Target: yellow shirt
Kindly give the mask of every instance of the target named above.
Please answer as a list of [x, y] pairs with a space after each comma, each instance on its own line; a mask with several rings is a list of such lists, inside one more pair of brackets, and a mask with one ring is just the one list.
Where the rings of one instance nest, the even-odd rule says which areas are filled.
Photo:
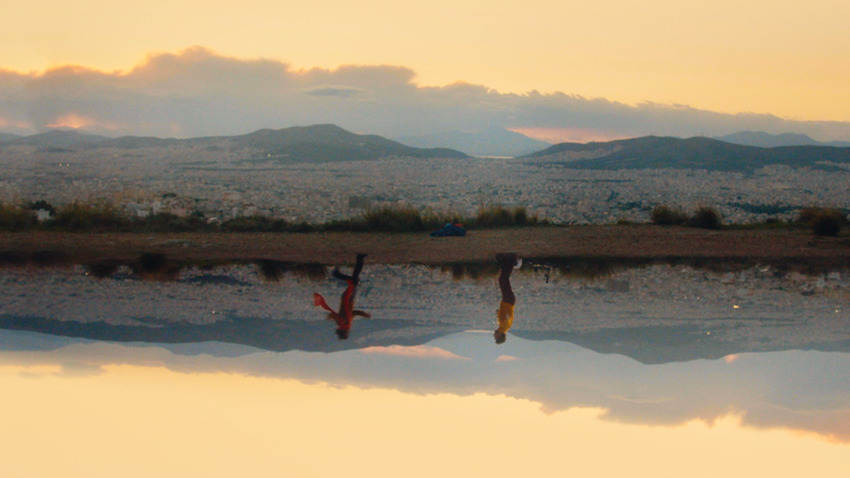
[[514, 305], [504, 301], [501, 301], [497, 314], [498, 322], [498, 331], [502, 333], [506, 333], [511, 327], [514, 319]]

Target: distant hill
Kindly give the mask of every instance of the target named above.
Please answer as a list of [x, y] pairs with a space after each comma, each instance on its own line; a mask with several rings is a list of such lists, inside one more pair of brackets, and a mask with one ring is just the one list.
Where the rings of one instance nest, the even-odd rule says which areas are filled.
[[171, 138], [161, 139], [163, 138], [149, 137], [124, 136], [117, 138], [109, 139], [102, 142], [97, 145], [99, 147], [107, 147], [123, 149], [160, 148], [178, 144], [185, 141]]
[[29, 136], [12, 138], [2, 144], [35, 146], [51, 151], [93, 148], [111, 148], [128, 149], [161, 148], [184, 145], [207, 147], [211, 149], [221, 147], [257, 150], [257, 159], [308, 162], [320, 162], [354, 160], [368, 160], [394, 156], [421, 158], [464, 158], [469, 157], [462, 152], [446, 148], [414, 148], [379, 136], [355, 134], [334, 125], [313, 125], [315, 126], [284, 128], [279, 130], [263, 129], [244, 135], [182, 139], [128, 136], [113, 138], [85, 134], [74, 131], [56, 130]]
[[530, 138], [524, 135], [501, 128], [489, 128], [476, 131], [447, 131], [424, 135], [410, 135], [397, 138], [402, 143], [418, 147], [427, 147], [442, 146], [456, 149], [475, 156], [519, 156], [531, 153], [547, 147], [552, 144]]
[[246, 135], [223, 138], [238, 146], [259, 149], [264, 155], [279, 159], [298, 161], [323, 161], [368, 160], [394, 156], [420, 158], [464, 158], [469, 157], [462, 152], [446, 148], [415, 148], [375, 135], [362, 135], [353, 133], [334, 125], [327, 124], [302, 127], [293, 127], [279, 130], [263, 129]]
[[20, 138], [20, 136], [12, 134], [0, 132], [0, 143], [2, 143], [14, 140]]
[[18, 137], [5, 142], [6, 145], [19, 145], [34, 146], [42, 148], [85, 148], [93, 146], [109, 139], [108, 137], [81, 133], [73, 130], [51, 130], [46, 132], [28, 136]]
[[745, 131], [728, 135], [714, 138], [722, 141], [740, 145], [761, 147], [766, 148], [790, 146], [825, 146], [850, 147], [850, 142], [835, 141], [831, 142], [819, 142], [804, 134], [786, 133], [775, 135], [763, 132], [749, 131]]
[[[0, 350], [3, 350], [3, 330], [26, 331], [57, 336], [117, 342], [152, 343], [169, 348], [183, 344], [178, 350], [194, 350], [189, 344], [204, 344], [203, 352], [216, 356], [239, 356], [241, 352], [228, 344], [278, 352], [286, 352], [296, 350], [327, 353], [361, 348], [365, 344], [372, 346], [405, 346], [424, 345], [436, 339], [465, 331], [462, 325], [447, 323], [424, 324], [402, 319], [363, 320], [357, 324], [357, 340], [328, 340], [332, 331], [324, 321], [287, 319], [272, 321], [260, 318], [232, 316], [213, 323], [201, 324], [147, 317], [139, 320], [146, 323], [139, 325], [111, 324], [104, 322], [82, 322], [43, 317], [0, 314]], [[705, 328], [698, 324], [617, 327], [585, 331], [533, 330], [513, 329], [512, 334], [519, 338], [536, 342], [537, 347], [543, 346], [542, 342], [569, 342], [602, 354], [620, 354], [645, 364], [660, 364], [698, 360], [715, 360], [731, 354], [782, 351], [793, 349], [778, 338], [766, 343], [750, 340], [744, 335], [728, 332], [728, 340], [706, 340]], [[12, 350], [50, 350], [66, 345], [65, 341], [41, 337], [30, 343], [15, 336]], [[850, 340], [836, 338], [829, 342], [811, 342], [792, 348], [817, 351], [850, 353]]]
[[597, 143], [562, 143], [524, 157], [531, 159], [536, 158], [550, 162], [557, 162], [576, 169], [697, 169], [728, 171], [750, 171], [767, 165], [780, 164], [791, 166], [831, 170], [836, 168], [828, 163], [850, 163], [850, 148], [819, 146], [797, 146], [766, 148], [739, 145], [703, 137], [685, 139], [649, 136], [638, 138]]

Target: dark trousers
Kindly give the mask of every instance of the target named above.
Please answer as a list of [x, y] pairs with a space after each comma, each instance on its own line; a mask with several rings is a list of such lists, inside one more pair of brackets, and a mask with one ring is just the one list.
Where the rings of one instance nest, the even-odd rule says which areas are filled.
[[351, 276], [341, 273], [338, 269], [334, 269], [332, 276], [336, 278], [345, 281], [351, 281], [355, 284], [359, 283], [359, 275], [362, 270], [364, 262], [365, 254], [357, 254], [355, 266], [353, 272]]

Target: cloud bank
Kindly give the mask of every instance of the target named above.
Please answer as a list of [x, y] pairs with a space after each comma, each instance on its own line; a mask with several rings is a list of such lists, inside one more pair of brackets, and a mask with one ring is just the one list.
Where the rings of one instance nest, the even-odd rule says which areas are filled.
[[176, 137], [243, 134], [262, 128], [275, 128], [331, 122], [352, 131], [394, 137], [452, 131], [478, 131], [489, 128], [505, 128], [557, 140], [559, 136], [577, 139], [605, 139], [653, 134], [686, 137], [698, 135], [715, 136], [746, 130], [757, 130], [775, 134], [786, 132], [805, 133], [819, 140], [850, 140], [850, 122], [797, 121], [766, 114], [729, 114], [700, 110], [686, 106], [649, 103], [633, 105], [560, 93], [503, 94], [482, 85], [459, 83], [437, 87], [418, 87], [413, 70], [398, 66], [344, 66], [334, 69], [296, 70], [276, 60], [226, 58], [199, 46], [176, 53], [153, 54], [134, 69], [124, 72], [105, 72], [78, 66], [65, 66], [38, 73], [21, 73], [0, 69], [0, 131], [26, 134], [64, 126], [101, 134]]

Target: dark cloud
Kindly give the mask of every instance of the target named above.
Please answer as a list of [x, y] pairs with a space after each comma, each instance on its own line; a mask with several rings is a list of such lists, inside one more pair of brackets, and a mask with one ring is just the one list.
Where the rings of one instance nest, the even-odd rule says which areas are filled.
[[460, 83], [439, 87], [418, 87], [412, 69], [395, 66], [344, 66], [334, 69], [296, 70], [280, 61], [223, 57], [198, 46], [178, 53], [151, 54], [142, 65], [126, 72], [105, 72], [79, 67], [64, 67], [27, 75], [0, 69], [0, 130], [12, 132], [35, 132], [73, 117], [91, 131], [103, 133], [186, 137], [217, 134], [241, 134], [261, 128], [277, 128], [318, 123], [335, 123], [347, 129], [393, 137], [457, 130], [467, 131], [488, 128], [563, 128], [606, 132], [612, 136], [632, 136], [652, 134], [677, 136], [722, 135], [744, 130], [759, 130], [771, 133], [802, 132], [820, 140], [850, 140], [850, 122], [793, 121], [766, 114], [723, 114], [684, 106], [647, 103], [634, 106], [603, 99], [592, 99], [560, 93], [503, 94], [481, 85]]

